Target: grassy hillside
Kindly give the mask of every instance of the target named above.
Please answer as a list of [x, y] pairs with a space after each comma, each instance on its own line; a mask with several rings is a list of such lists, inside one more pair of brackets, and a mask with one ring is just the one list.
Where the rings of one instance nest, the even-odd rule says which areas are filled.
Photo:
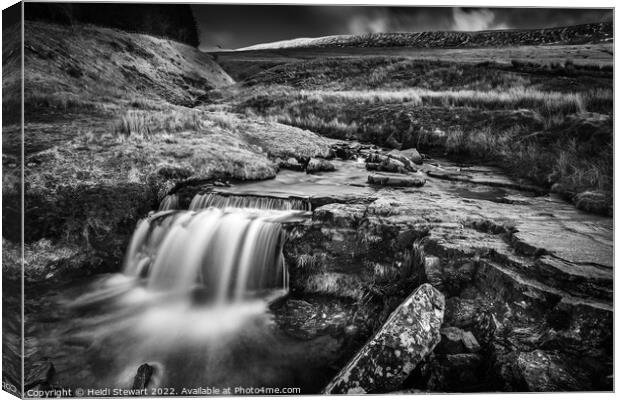
[[[26, 22], [25, 27], [25, 55], [26, 77], [25, 96], [26, 110], [41, 112], [42, 108], [74, 108], [87, 107], [104, 109], [106, 103], [114, 103], [118, 99], [130, 99], [134, 97], [144, 97], [180, 105], [192, 105], [201, 96], [211, 89], [232, 83], [232, 79], [207, 55], [197, 51], [192, 47], [171, 41], [140, 34], [133, 34], [111, 29], [82, 26], [67, 27], [37, 22]], [[3, 105], [9, 105], [13, 99], [4, 99]]]
[[[183, 106], [191, 106], [212, 89], [230, 84], [234, 81], [208, 56], [187, 45], [142, 34], [133, 34], [111, 29], [79, 25], [72, 27], [27, 21], [25, 25], [25, 74], [24, 103], [27, 122], [72, 121], [87, 119], [103, 123], [127, 109], [143, 107], [147, 104], [169, 104]], [[4, 126], [18, 122], [21, 107], [19, 95], [20, 77], [18, 73], [3, 76], [3, 88], [16, 95], [3, 97]], [[59, 129], [48, 133], [41, 132], [43, 125], [33, 127], [37, 132], [26, 137], [26, 150], [45, 148], [55, 141], [76, 134]], [[7, 126], [3, 140], [7, 152], [12, 152], [17, 139], [12, 136], [19, 133]], [[16, 47], [4, 49], [3, 61], [6, 66], [16, 62], [20, 50]], [[14, 29], [8, 35], [19, 35], [19, 31]]]
[[302, 62], [310, 62], [327, 58], [350, 59], [385, 57], [392, 59], [405, 58], [419, 60], [444, 61], [455, 62], [461, 64], [476, 64], [484, 62], [491, 62], [510, 66], [514, 61], [547, 65], [562, 64], [569, 58], [576, 65], [593, 65], [609, 68], [613, 67], [613, 41], [584, 45], [550, 45], [528, 46], [513, 46], [494, 48], [478, 48], [474, 49], [460, 48], [420, 48], [398, 47], [370, 48], [302, 48], [280, 49], [212, 53], [222, 67], [237, 81], [243, 80], [278, 65]]

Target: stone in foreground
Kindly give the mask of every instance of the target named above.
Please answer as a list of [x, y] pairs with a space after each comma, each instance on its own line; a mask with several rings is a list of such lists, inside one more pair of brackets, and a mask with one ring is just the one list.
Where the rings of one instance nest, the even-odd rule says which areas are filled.
[[132, 387], [134, 389], [143, 389], [147, 388], [151, 380], [151, 378], [155, 371], [155, 368], [150, 365], [146, 363], [141, 365], [140, 365], [134, 378], [134, 381]]
[[423, 284], [395, 310], [378, 332], [358, 353], [327, 386], [323, 392], [327, 394], [352, 394], [385, 392], [399, 389], [403, 382], [420, 361], [431, 353], [440, 340], [440, 328], [443, 321], [445, 301], [443, 295], [429, 284]]

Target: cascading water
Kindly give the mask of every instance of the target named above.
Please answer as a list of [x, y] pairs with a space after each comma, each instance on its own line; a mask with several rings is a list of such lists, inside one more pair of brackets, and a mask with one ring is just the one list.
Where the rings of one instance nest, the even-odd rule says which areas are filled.
[[[225, 386], [245, 385], [253, 383], [280, 385], [291, 365], [282, 365], [279, 346], [292, 345], [295, 352], [299, 348], [273, 330], [273, 317], [267, 305], [288, 292], [288, 278], [282, 251], [286, 233], [281, 224], [306, 213], [295, 209], [300, 204], [260, 200], [256, 197], [244, 203], [236, 196], [223, 197], [216, 201], [220, 207], [198, 208], [194, 210], [178, 210], [178, 197], [173, 195], [164, 199], [160, 207], [172, 209], [155, 212], [138, 223], [126, 252], [123, 272], [100, 278], [92, 283], [89, 289], [68, 300], [68, 308], [76, 311], [76, 321], [71, 334], [55, 332], [56, 336], [92, 343], [84, 353], [82, 365], [93, 366], [92, 380], [84, 383], [84, 387], [130, 387], [137, 368], [144, 363], [157, 366], [157, 385], [180, 388], [214, 384]], [[116, 349], [114, 354], [101, 353], [100, 349]], [[207, 202], [216, 202], [213, 195]], [[98, 371], [112, 371], [105, 375]]]
[[160, 202], [159, 211], [173, 210], [179, 208], [179, 200], [178, 195], [174, 194], [170, 194], [172, 195], [166, 195], [162, 201]]
[[204, 210], [175, 212], [167, 211], [159, 212], [140, 222], [131, 241], [126, 257], [124, 271], [126, 275], [146, 278], [147, 290], [175, 292], [187, 291], [198, 288], [205, 291], [219, 304], [234, 301], [240, 301], [248, 294], [265, 289], [287, 289], [287, 276], [282, 257], [283, 233], [278, 220], [286, 216], [288, 212], [228, 208], [224, 209], [209, 208]]
[[[131, 388], [138, 368], [146, 362], [156, 369], [149, 387], [167, 388], [168, 394], [193, 395], [181, 392], [185, 388], [216, 387], [280, 387], [301, 386], [304, 393], [316, 393], [327, 383], [334, 360], [330, 356], [338, 341], [326, 334], [311, 339], [292, 336], [283, 325], [281, 302], [271, 302], [287, 292], [288, 276], [281, 253], [285, 235], [285, 224], [302, 221], [309, 217], [310, 203], [303, 198], [309, 193], [328, 195], [335, 191], [362, 189], [333, 182], [334, 176], [309, 175], [283, 171], [274, 180], [246, 183], [235, 188], [238, 192], [222, 192], [195, 196], [189, 210], [180, 209], [186, 204], [179, 195], [173, 194], [163, 198], [158, 210], [138, 223], [125, 254], [124, 268], [121, 273], [103, 274], [51, 289], [55, 300], [36, 323], [37, 351], [52, 360], [57, 371], [70, 378], [70, 388]], [[349, 179], [351, 170], [365, 178], [366, 171], [361, 165], [352, 167], [344, 178]], [[258, 193], [272, 193], [268, 196], [257, 196]]]
[[195, 195], [189, 207], [190, 210], [197, 210], [210, 207], [227, 208], [247, 208], [267, 210], [289, 210], [310, 211], [311, 207], [309, 201], [300, 199], [257, 196], [243, 195], [245, 196], [231, 195], [227, 195], [216, 193], [209, 193], [201, 195]]

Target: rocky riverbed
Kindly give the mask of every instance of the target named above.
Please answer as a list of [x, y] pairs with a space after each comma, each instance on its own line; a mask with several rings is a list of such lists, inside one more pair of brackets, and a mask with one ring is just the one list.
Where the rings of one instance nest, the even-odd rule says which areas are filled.
[[[312, 218], [303, 224], [292, 227], [285, 251], [291, 275], [291, 298], [317, 295], [349, 299], [357, 304], [380, 302], [383, 312], [368, 331], [376, 331], [392, 310], [421, 283], [428, 282], [446, 297], [445, 317], [441, 326], [442, 341], [437, 351], [427, 356], [405, 383], [412, 389], [436, 391], [521, 390], [546, 391], [610, 388], [612, 372], [611, 346], [612, 340], [613, 237], [611, 219], [581, 212], [559, 198], [525, 182], [516, 182], [491, 167], [459, 165], [442, 160], [427, 159], [416, 171], [397, 175], [399, 179], [413, 178], [426, 181], [423, 187], [382, 187], [365, 182], [364, 177], [371, 173], [358, 166], [345, 178], [325, 173], [314, 189], [317, 194], [329, 191], [335, 193], [330, 203], [313, 208]], [[358, 155], [370, 158], [368, 150], [361, 150]], [[336, 172], [350, 168], [352, 164], [343, 164]], [[355, 329], [341, 322], [341, 329]], [[305, 186], [312, 201], [312, 188]]]
[[[610, 390], [612, 373], [612, 219], [584, 213], [554, 196], [524, 182], [516, 182], [490, 167], [463, 165], [427, 157], [422, 164], [411, 163], [399, 173], [379, 171], [370, 163], [383, 156], [397, 161], [395, 152], [353, 143], [333, 143], [333, 153], [343, 157], [320, 161], [329, 164], [331, 172], [280, 171], [273, 180], [232, 184], [185, 186], [175, 192], [179, 208], [186, 208], [195, 193], [208, 192], [223, 196], [257, 196], [308, 201], [311, 212], [284, 225], [288, 237], [283, 251], [290, 275], [290, 294], [269, 306], [279, 344], [288, 350], [291, 361], [305, 349], [313, 349], [314, 384], [301, 385], [310, 393], [322, 388], [329, 392], [433, 391], [431, 392]], [[423, 329], [395, 317], [409, 301], [423, 317], [433, 309], [409, 298], [421, 284], [440, 298], [441, 310], [435, 322]], [[414, 179], [424, 184], [420, 187], [406, 185], [388, 186], [367, 181], [373, 173], [399, 180]], [[426, 328], [429, 335], [397, 343], [383, 337], [400, 332], [422, 332]], [[33, 359], [55, 359], [50, 345], [32, 347]], [[347, 383], [342, 379], [355, 367], [358, 380]], [[398, 356], [376, 358], [373, 353], [397, 352]], [[62, 372], [51, 382], [63, 382]], [[52, 327], [67, 317], [58, 316]], [[340, 377], [327, 385], [340, 370]]]

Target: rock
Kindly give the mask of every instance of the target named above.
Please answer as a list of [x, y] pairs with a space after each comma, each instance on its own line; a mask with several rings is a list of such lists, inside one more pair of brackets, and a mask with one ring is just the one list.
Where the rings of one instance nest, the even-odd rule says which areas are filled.
[[369, 170], [390, 172], [399, 173], [407, 173], [407, 169], [404, 163], [396, 159], [390, 157], [386, 157], [379, 163], [366, 163], [366, 169]]
[[395, 310], [375, 335], [324, 389], [325, 394], [351, 394], [385, 392], [399, 389], [405, 379], [426, 356], [431, 353], [440, 340], [439, 330], [443, 320], [444, 306], [444, 296], [429, 284], [423, 284]]
[[367, 154], [366, 158], [366, 162], [369, 163], [380, 163], [384, 161], [387, 157], [377, 152], [372, 152]]
[[394, 213], [398, 213], [395, 209], [398, 203], [393, 203], [388, 200], [384, 198], [380, 198], [375, 201], [369, 205], [368, 210], [377, 215], [384, 216], [388, 216]]
[[455, 327], [447, 327], [441, 329], [441, 341], [434, 353], [441, 354], [475, 353], [480, 350], [480, 346], [476, 338], [471, 332], [462, 330], [462, 329]]
[[404, 155], [402, 151], [396, 150], [392, 150], [386, 155], [390, 158], [398, 161], [404, 164], [405, 166], [409, 171], [416, 172], [415, 164], [414, 163], [408, 156]]
[[453, 297], [446, 300], [445, 321], [446, 323], [452, 326], [456, 326], [462, 328], [468, 327], [474, 322], [477, 309], [477, 302], [473, 299], [463, 299], [459, 297]]
[[420, 153], [414, 148], [409, 148], [411, 149], [402, 150], [398, 152], [401, 157], [404, 157], [409, 160], [415, 164], [421, 165], [423, 163], [423, 159]]
[[413, 177], [397, 177], [393, 176], [373, 175], [368, 175], [368, 183], [373, 184], [385, 186], [398, 187], [419, 187], [423, 186], [426, 182], [425, 178]]
[[293, 157], [291, 157], [285, 160], [281, 160], [279, 163], [279, 167], [282, 169], [287, 169], [297, 171], [303, 171], [303, 166], [298, 160]]
[[508, 388], [519, 391], [548, 392], [580, 390], [587, 390], [591, 387], [588, 378], [581, 370], [577, 360], [571, 365], [566, 363], [557, 355], [552, 352], [547, 352], [540, 349], [528, 352], [513, 352], [503, 357], [503, 365], [498, 372], [508, 384]]
[[600, 191], [585, 191], [578, 194], [574, 197], [574, 201], [577, 208], [584, 211], [610, 216], [613, 216], [613, 201], [610, 194], [607, 194]]
[[134, 389], [143, 389], [147, 388], [150, 382], [151, 378], [155, 371], [155, 368], [150, 365], [146, 363], [141, 365], [140, 365], [137, 371], [132, 387]]
[[326, 172], [335, 171], [335, 166], [330, 162], [326, 160], [322, 159], [315, 158], [311, 158], [308, 163], [306, 167], [306, 173], [310, 174], [318, 172]]
[[315, 210], [313, 216], [313, 220], [326, 222], [334, 226], [348, 228], [356, 228], [364, 217], [367, 207], [362, 204], [347, 204], [331, 203], [316, 209]]
[[332, 145], [331, 149], [334, 153], [336, 157], [346, 160], [355, 159], [359, 153], [360, 149], [360, 145], [356, 143], [341, 142], [343, 143], [337, 143]]

